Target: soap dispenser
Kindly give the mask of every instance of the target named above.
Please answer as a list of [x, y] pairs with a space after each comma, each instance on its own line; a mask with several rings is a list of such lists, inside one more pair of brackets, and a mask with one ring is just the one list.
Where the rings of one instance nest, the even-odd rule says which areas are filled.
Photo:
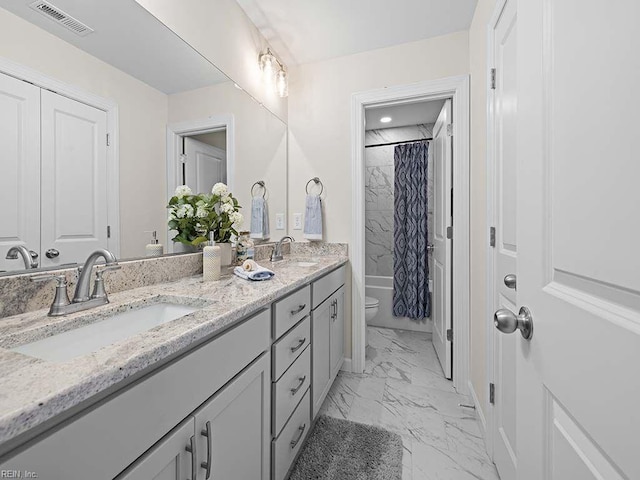
[[221, 248], [215, 245], [214, 236], [214, 232], [209, 232], [209, 241], [203, 250], [203, 280], [206, 281], [219, 280], [221, 273]]
[[145, 248], [147, 258], [148, 257], [154, 257], [163, 255], [163, 246], [159, 242], [157, 238], [157, 231], [147, 231], [144, 233], [152, 233], [152, 238], [151, 243], [147, 244]]

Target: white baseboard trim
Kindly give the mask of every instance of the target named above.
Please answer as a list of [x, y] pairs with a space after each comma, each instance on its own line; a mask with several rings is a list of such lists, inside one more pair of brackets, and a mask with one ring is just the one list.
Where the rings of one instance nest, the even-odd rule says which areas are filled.
[[471, 381], [469, 381], [468, 386], [472, 401], [475, 406], [476, 417], [478, 421], [483, 439], [485, 440], [485, 446], [487, 442], [487, 425], [485, 416], [482, 408], [482, 404], [479, 400]]
[[343, 371], [351, 373], [352, 371], [352, 359], [350, 358], [344, 358], [343, 363], [341, 369]]

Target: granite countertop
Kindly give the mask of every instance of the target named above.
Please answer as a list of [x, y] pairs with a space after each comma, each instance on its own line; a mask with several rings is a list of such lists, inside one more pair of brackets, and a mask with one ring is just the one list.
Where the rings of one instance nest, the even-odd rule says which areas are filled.
[[[119, 383], [126, 384], [126, 379], [140, 372], [151, 369], [155, 364], [177, 353], [187, 351], [190, 346], [213, 336], [269, 304], [278, 298], [346, 263], [347, 256], [319, 256], [312, 259], [317, 265], [306, 267], [297, 266], [297, 261], [310, 261], [308, 256], [291, 256], [276, 264], [263, 263], [277, 273], [270, 281], [253, 282], [240, 279], [231, 273], [231, 268], [226, 269], [220, 281], [203, 282], [201, 275], [161, 284], [110, 294], [110, 304], [58, 318], [48, 317], [45, 309], [0, 319], [0, 445], [84, 402]], [[51, 362], [27, 356], [10, 350], [14, 347], [100, 320], [112, 313], [130, 310], [162, 300], [201, 307], [195, 312], [102, 348], [95, 352], [63, 362]]]

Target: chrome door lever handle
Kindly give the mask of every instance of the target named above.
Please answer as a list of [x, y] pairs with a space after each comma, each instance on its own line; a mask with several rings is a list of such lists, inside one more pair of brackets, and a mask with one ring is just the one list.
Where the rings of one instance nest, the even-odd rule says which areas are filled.
[[530, 310], [526, 307], [521, 307], [518, 316], [517, 316], [508, 309], [500, 309], [495, 312], [494, 317], [494, 324], [497, 329], [504, 333], [512, 333], [519, 329], [524, 338], [527, 340], [531, 340], [533, 333], [533, 319]]

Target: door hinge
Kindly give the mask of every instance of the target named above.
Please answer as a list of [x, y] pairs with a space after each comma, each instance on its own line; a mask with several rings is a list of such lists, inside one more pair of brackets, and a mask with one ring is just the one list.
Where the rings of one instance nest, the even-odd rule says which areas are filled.
[[494, 403], [495, 405], [495, 387], [494, 383], [489, 383], [489, 403], [493, 405]]
[[107, 238], [111, 238], [111, 228], [108, 224], [107, 229]]
[[108, 132], [106, 135], [106, 145], [109, 146], [110, 146], [110, 135]]
[[496, 89], [496, 68], [491, 68], [490, 73], [490, 88], [494, 90]]
[[453, 237], [453, 228], [452, 226], [448, 226], [446, 232], [446, 238], [448, 239], [452, 239]]
[[451, 124], [447, 124], [446, 131], [448, 136], [453, 136], [453, 125]]
[[187, 155], [185, 154], [180, 154], [179, 159], [180, 157], [180, 161], [182, 164], [186, 164], [187, 162]]
[[490, 245], [491, 247], [495, 247], [496, 243], [496, 231], [495, 227], [490, 227]]
[[451, 329], [447, 329], [446, 333], [446, 337], [447, 341], [453, 341], [453, 330]]

